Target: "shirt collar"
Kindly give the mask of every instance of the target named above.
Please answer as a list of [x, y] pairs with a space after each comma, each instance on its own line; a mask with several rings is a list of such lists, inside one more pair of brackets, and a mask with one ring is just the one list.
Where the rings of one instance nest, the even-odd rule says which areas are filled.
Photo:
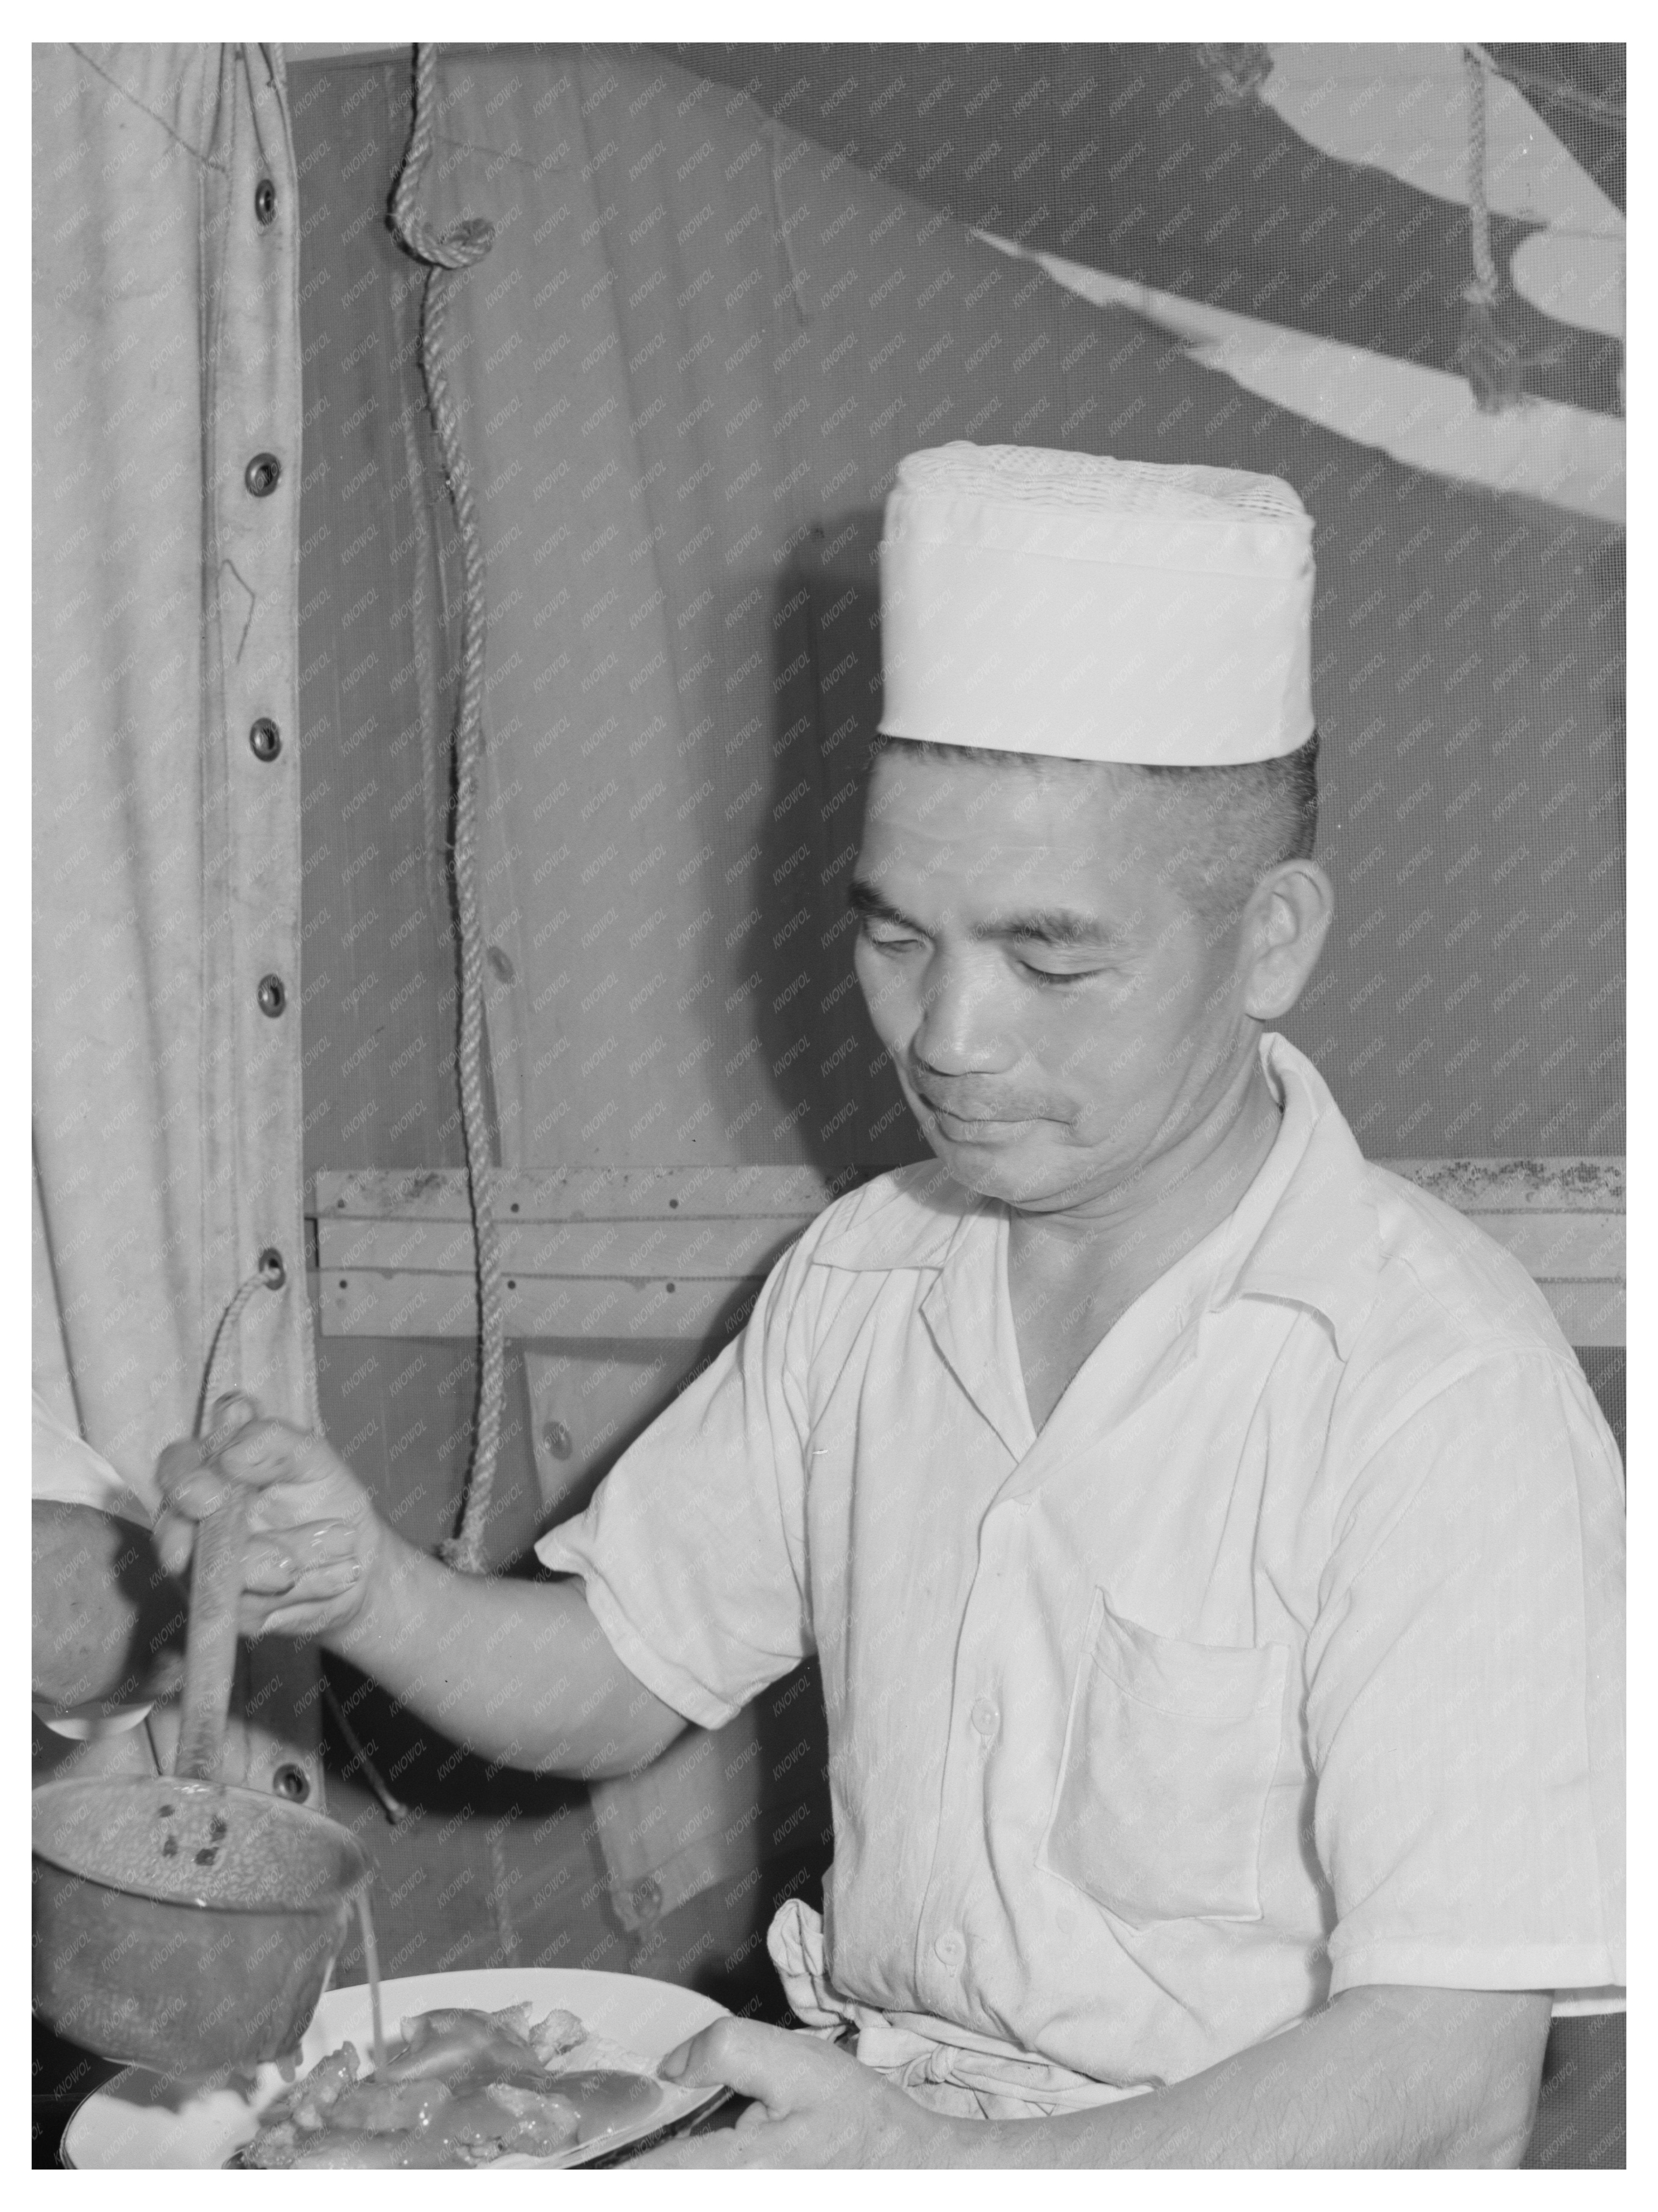
[[1278, 1034], [1267, 1032], [1260, 1041], [1261, 1065], [1284, 1115], [1272, 1152], [1230, 1219], [1206, 1304], [1212, 1311], [1236, 1297], [1260, 1297], [1309, 1307], [1326, 1320], [1342, 1358], [1347, 1358], [1376, 1297], [1381, 1260], [1380, 1233], [1367, 1164], [1327, 1086], [1311, 1061]]
[[968, 1223], [987, 1212], [991, 1204], [955, 1181], [938, 1161], [926, 1161], [902, 1169], [854, 1196], [848, 1205], [848, 1218], [819, 1243], [811, 1263], [854, 1270], [941, 1269]]
[[[1266, 1161], [1223, 1230], [1206, 1296], [1199, 1292], [1199, 1306], [1212, 1311], [1237, 1297], [1254, 1296], [1308, 1306], [1323, 1317], [1345, 1358], [1375, 1300], [1380, 1261], [1379, 1232], [1367, 1165], [1333, 1096], [1311, 1061], [1279, 1034], [1269, 1032], [1260, 1042], [1262, 1067], [1283, 1111], [1283, 1123]], [[846, 1224], [824, 1238], [813, 1255], [813, 1263], [856, 1270], [943, 1269], [975, 1222], [997, 1209], [958, 1183], [935, 1161], [908, 1168], [859, 1197]]]

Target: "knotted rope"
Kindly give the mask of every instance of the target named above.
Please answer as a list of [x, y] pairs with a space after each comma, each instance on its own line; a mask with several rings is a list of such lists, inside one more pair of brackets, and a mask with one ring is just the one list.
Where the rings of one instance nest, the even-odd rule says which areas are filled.
[[1479, 412], [1497, 413], [1521, 400], [1521, 348], [1503, 327], [1498, 307], [1503, 286], [1491, 247], [1490, 216], [1486, 194], [1486, 87], [1484, 59], [1472, 47], [1463, 48], [1463, 61], [1468, 112], [1467, 184], [1473, 276], [1462, 289], [1464, 328], [1455, 356], [1467, 378]]
[[483, 946], [477, 878], [477, 808], [483, 746], [482, 712], [487, 619], [484, 558], [459, 422], [444, 368], [444, 335], [449, 295], [458, 277], [489, 253], [494, 228], [484, 219], [465, 216], [440, 237], [421, 205], [421, 185], [432, 152], [437, 104], [435, 47], [428, 42], [415, 46], [415, 90], [410, 134], [392, 203], [392, 229], [405, 251], [427, 266], [421, 319], [421, 366], [462, 552], [464, 587], [459, 697], [453, 735], [454, 813], [451, 863], [459, 928], [460, 963], [459, 1075], [479, 1306], [479, 1374], [473, 1443], [460, 1527], [441, 1548], [446, 1562], [467, 1573], [483, 1571], [483, 1540], [499, 1447], [504, 1379], [504, 1310], [498, 1232], [492, 1206], [489, 1139], [483, 1080]]
[[1262, 88], [1272, 73], [1273, 59], [1271, 46], [1260, 43], [1198, 43], [1193, 51], [1195, 59], [1211, 77], [1213, 102], [1218, 106], [1240, 106], [1261, 104]]

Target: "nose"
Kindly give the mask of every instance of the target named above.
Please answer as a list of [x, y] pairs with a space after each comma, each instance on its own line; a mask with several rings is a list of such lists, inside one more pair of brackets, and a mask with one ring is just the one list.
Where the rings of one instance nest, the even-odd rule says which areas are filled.
[[944, 1076], [1003, 1073], [1017, 1059], [1017, 1049], [999, 1019], [993, 983], [975, 961], [940, 951], [930, 964], [922, 993], [922, 1015], [912, 1041], [912, 1053], [924, 1066]]

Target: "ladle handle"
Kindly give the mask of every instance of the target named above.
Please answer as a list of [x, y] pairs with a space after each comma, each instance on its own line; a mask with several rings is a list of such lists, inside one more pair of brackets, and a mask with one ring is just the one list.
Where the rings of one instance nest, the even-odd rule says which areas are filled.
[[174, 1771], [180, 1778], [216, 1782], [222, 1761], [236, 1652], [242, 1571], [251, 1492], [240, 1483], [233, 1483], [222, 1504], [198, 1525], [195, 1541], [189, 1609], [180, 1728]]

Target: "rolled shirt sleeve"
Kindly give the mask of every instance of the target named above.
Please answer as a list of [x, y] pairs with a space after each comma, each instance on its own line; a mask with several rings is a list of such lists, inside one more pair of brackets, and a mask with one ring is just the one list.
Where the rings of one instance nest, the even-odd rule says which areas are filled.
[[805, 1417], [802, 1297], [811, 1232], [773, 1268], [740, 1339], [725, 1349], [623, 1456], [580, 1516], [550, 1531], [535, 1547], [544, 1565], [581, 1577], [589, 1607], [624, 1665], [659, 1698], [696, 1724], [718, 1729], [813, 1650], [805, 1559]]
[[1624, 1513], [1619, 1455], [1575, 1360], [1533, 1346], [1467, 1357], [1394, 1407], [1376, 1390], [1350, 1434], [1378, 1437], [1339, 1508], [1307, 1656], [1316, 1849], [1335, 1892], [1330, 1993], [1367, 1983], [1548, 1990], [1623, 1984]]

